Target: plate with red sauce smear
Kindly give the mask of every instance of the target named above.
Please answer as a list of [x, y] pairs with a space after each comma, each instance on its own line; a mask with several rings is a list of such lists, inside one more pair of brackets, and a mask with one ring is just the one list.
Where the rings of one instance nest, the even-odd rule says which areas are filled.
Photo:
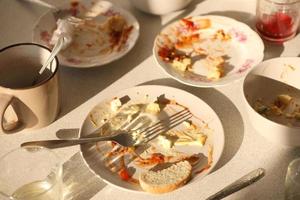
[[244, 77], [249, 71], [252, 68], [258, 64], [263, 60], [264, 45], [258, 34], [245, 24], [231, 18], [220, 16], [207, 15], [209, 16], [194, 16], [181, 19], [163, 28], [156, 38], [154, 44], [153, 53], [158, 65], [162, 67], [163, 71], [173, 78], [185, 84], [198, 87], [216, 87], [232, 83]]
[[127, 11], [109, 1], [95, 0], [88, 0], [84, 1], [72, 1], [59, 7], [57, 10], [50, 10], [39, 19], [33, 31], [33, 41], [40, 44], [53, 48], [53, 43], [51, 40], [54, 32], [57, 28], [57, 23], [59, 19], [72, 16], [83, 20], [74, 27], [74, 31], [72, 31], [72, 41], [65, 49], [61, 50], [58, 56], [59, 60], [62, 65], [73, 67], [83, 68], [99, 66], [107, 64], [122, 57], [132, 49], [136, 42], [139, 35], [139, 24], [135, 17]]
[[[113, 142], [99, 142], [96, 144], [85, 144], [80, 147], [83, 158], [90, 170], [106, 182], [118, 188], [135, 192], [144, 192], [139, 184], [139, 175], [145, 171], [165, 168], [180, 161], [185, 160], [189, 161], [193, 167], [191, 180], [184, 187], [200, 181], [214, 168], [221, 156], [224, 146], [224, 131], [220, 120], [215, 112], [203, 101], [197, 97], [187, 92], [174, 88], [164, 86], [146, 85], [127, 89], [101, 102], [92, 109], [87, 116], [81, 127], [80, 133], [80, 137], [91, 137], [90, 133], [101, 127], [96, 136], [110, 134], [113, 130], [124, 129], [129, 130], [130, 134], [139, 133], [138, 130], [142, 130], [152, 125], [158, 120], [166, 119], [173, 114], [185, 109], [189, 109], [192, 114], [192, 118], [167, 131], [163, 131], [155, 138], [145, 145], [138, 146], [134, 148], [125, 148]], [[159, 108], [154, 105], [159, 105]]]

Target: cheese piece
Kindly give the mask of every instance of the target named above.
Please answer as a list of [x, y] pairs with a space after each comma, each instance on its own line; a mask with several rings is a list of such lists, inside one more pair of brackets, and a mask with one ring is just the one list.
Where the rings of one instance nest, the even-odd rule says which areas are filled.
[[183, 72], [187, 70], [188, 68], [189, 67], [190, 67], [192, 63], [190, 58], [184, 58], [181, 60], [173, 60], [172, 65], [174, 68], [180, 71], [184, 71]]
[[207, 56], [206, 61], [207, 62], [206, 64], [208, 68], [208, 72], [207, 77], [209, 79], [219, 80], [218, 79], [223, 76], [224, 72], [224, 66], [223, 66], [225, 61], [224, 60], [221, 56], [217, 57]]
[[154, 103], [149, 103], [146, 107], [145, 111], [148, 113], [154, 114], [158, 114], [160, 111], [160, 107], [158, 103], [152, 102]]
[[282, 105], [283, 103], [284, 107], [288, 106], [290, 103], [292, 99], [292, 97], [286, 94], [282, 94], [277, 96], [277, 99]]
[[180, 140], [180, 139], [175, 142], [175, 145], [178, 146], [191, 145], [195, 145], [204, 146], [206, 142], [207, 138], [207, 136], [202, 134], [201, 134], [197, 136], [196, 136], [195, 140], [186, 140], [188, 139]]
[[122, 105], [122, 103], [119, 98], [114, 98], [110, 103], [110, 107], [113, 112], [115, 112], [119, 110], [119, 109]]
[[186, 128], [190, 128], [192, 124], [190, 121], [185, 121], [182, 123]]
[[197, 19], [196, 22], [197, 26], [199, 29], [203, 29], [210, 28], [211, 27], [211, 23], [210, 19]]
[[170, 149], [172, 146], [172, 141], [171, 141], [164, 135], [159, 135], [157, 139], [158, 139], [158, 141], [159, 145], [163, 147], [165, 149]]

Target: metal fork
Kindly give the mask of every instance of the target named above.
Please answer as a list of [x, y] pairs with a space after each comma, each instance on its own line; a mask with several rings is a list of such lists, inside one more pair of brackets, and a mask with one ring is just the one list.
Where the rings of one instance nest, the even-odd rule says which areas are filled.
[[[114, 131], [111, 135], [107, 136], [94, 137], [90, 138], [69, 139], [65, 140], [50, 140], [36, 141], [26, 142], [20, 145], [21, 147], [38, 146], [50, 148], [50, 149], [71, 146], [81, 144], [89, 143], [93, 143], [101, 141], [113, 141], [125, 147], [131, 147], [143, 144], [145, 144], [163, 132], [167, 131], [173, 128], [192, 117], [191, 112], [187, 109], [185, 109], [172, 115], [169, 118], [161, 120], [149, 127], [141, 130], [135, 130], [142, 138], [141, 140], [137, 140], [133, 135], [131, 131], [121, 130]], [[91, 133], [94, 134], [95, 132]]]

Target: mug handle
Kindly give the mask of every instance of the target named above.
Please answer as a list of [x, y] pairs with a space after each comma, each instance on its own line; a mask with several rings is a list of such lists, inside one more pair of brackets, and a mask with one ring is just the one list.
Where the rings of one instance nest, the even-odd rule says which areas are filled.
[[4, 118], [4, 114], [7, 108], [11, 103], [13, 99], [13, 96], [8, 94], [0, 94], [0, 124], [1, 122], [0, 128], [0, 132], [6, 133], [5, 132], [7, 131], [4, 128], [3, 124]]

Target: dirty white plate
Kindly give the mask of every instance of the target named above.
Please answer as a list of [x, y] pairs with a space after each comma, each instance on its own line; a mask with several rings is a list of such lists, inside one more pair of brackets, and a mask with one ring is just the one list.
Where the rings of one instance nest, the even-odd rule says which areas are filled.
[[[288, 113], [292, 114], [295, 111], [300, 112], [300, 57], [280, 57], [267, 60], [261, 63], [248, 74], [244, 80], [243, 87], [243, 98], [246, 106], [250, 121], [256, 131], [272, 142], [278, 144], [291, 147], [300, 146], [300, 121], [294, 117], [285, 115]], [[256, 102], [260, 102], [269, 107], [273, 107], [274, 103], [278, 96], [283, 94], [288, 95], [293, 98], [290, 103], [284, 108], [280, 109], [282, 113], [277, 115], [264, 113], [260, 114], [256, 111]]]
[[[198, 87], [215, 87], [225, 85], [236, 81], [244, 77], [250, 69], [257, 65], [263, 60], [264, 45], [258, 34], [245, 24], [227, 17], [209, 15], [207, 16], [194, 16], [188, 19], [196, 24], [196, 21], [202, 19], [206, 19], [210, 21], [210, 26], [203, 29], [195, 27], [192, 32], [188, 32], [182, 25], [182, 20], [177, 21], [164, 28], [156, 38], [154, 43], [153, 54], [159, 66], [171, 77], [185, 84]], [[199, 34], [201, 41], [193, 43], [193, 46], [200, 47], [208, 51], [210, 56], [223, 56], [225, 61], [224, 70], [224, 76], [217, 80], [213, 80], [206, 77], [207, 73], [207, 68], [203, 64], [204, 57], [196, 60], [192, 66], [192, 70], [183, 72], [176, 69], [169, 63], [162, 60], [158, 53], [159, 49], [159, 45], [165, 45], [161, 42], [162, 34], [166, 34], [173, 40], [170, 42], [175, 44], [178, 40], [179, 36], [186, 35], [188, 34]], [[227, 41], [221, 41], [217, 39], [211, 39], [216, 32], [221, 29], [232, 38]], [[184, 50], [181, 52], [185, 53], [188, 52]]]
[[[174, 88], [163, 86], [147, 85], [149, 86], [139, 86], [127, 89], [106, 100], [101, 102], [91, 110], [81, 127], [80, 133], [80, 137], [88, 137], [89, 133], [96, 129], [95, 123], [101, 123], [102, 119], [108, 117], [104, 114], [107, 104], [109, 107], [109, 102], [115, 97], [120, 97], [128, 96], [131, 100], [127, 103], [147, 103], [154, 102], [158, 96], [165, 95], [166, 98], [174, 100], [178, 103], [183, 105], [190, 109], [193, 115], [198, 117], [197, 119], [201, 118], [201, 120], [206, 122], [210, 130], [209, 136], [207, 141], [203, 147], [196, 145], [187, 146], [183, 147], [183, 151], [187, 153], [197, 152], [198, 153], [202, 153], [207, 157], [207, 149], [210, 144], [213, 148], [213, 163], [209, 169], [193, 177], [191, 181], [187, 185], [200, 180], [211, 171], [219, 160], [223, 151], [224, 145], [224, 133], [222, 125], [216, 113], [203, 101], [197, 97], [185, 91]], [[143, 192], [139, 185], [134, 184], [121, 180], [117, 172], [113, 172], [105, 165], [103, 153], [105, 150], [103, 145], [96, 146], [95, 144], [85, 144], [81, 146], [81, 153], [86, 163], [92, 171], [106, 182], [121, 189], [138, 192]], [[133, 177], [137, 179], [141, 169], [136, 168], [136, 170]], [[207, 162], [203, 158], [202, 162]], [[90, 119], [92, 115], [93, 120]]]
[[[122, 57], [132, 49], [136, 42], [139, 35], [139, 24], [135, 17], [127, 11], [109, 1], [95, 0], [86, 0], [84, 1], [72, 2], [62, 5], [56, 10], [51, 10], [42, 16], [40, 18], [36, 24], [33, 31], [33, 42], [41, 44], [53, 49], [53, 45], [49, 43], [53, 33], [57, 26], [55, 21], [62, 16], [71, 15], [80, 18], [89, 18], [93, 19], [93, 23], [89, 27], [88, 25], [77, 29], [73, 37], [73, 40], [69, 47], [59, 53], [58, 57], [61, 64], [67, 66], [81, 68], [100, 66], [109, 63]], [[128, 37], [124, 36], [125, 39], [120, 48], [114, 47], [116, 48], [111, 47], [111, 35], [105, 28], [101, 29], [99, 27], [107, 21], [111, 16], [120, 16], [126, 21], [127, 25], [124, 29], [128, 31]]]

